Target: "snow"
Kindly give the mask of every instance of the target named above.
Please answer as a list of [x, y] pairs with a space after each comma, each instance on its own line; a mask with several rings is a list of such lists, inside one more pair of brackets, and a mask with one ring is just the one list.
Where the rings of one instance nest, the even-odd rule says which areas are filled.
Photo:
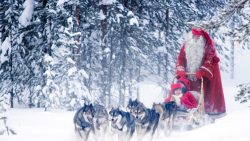
[[121, 14], [116, 14], [117, 22], [120, 23], [120, 18], [123, 18], [123, 15]]
[[135, 18], [131, 18], [129, 21], [130, 26], [131, 25], [134, 25], [139, 26], [139, 23], [137, 19]]
[[101, 9], [99, 14], [100, 20], [104, 20], [106, 17], [102, 10]]
[[101, 4], [104, 5], [111, 5], [117, 1], [115, 0], [103, 0], [100, 2], [100, 6]]
[[104, 53], [106, 54], [111, 52], [110, 47], [109, 49], [108, 47], [104, 49]]
[[68, 72], [68, 76], [74, 75], [77, 71], [77, 68], [75, 67], [73, 67], [69, 69]]
[[68, 0], [58, 0], [57, 5], [58, 6], [59, 6], [65, 3], [66, 2], [70, 1]]
[[36, 141], [54, 141], [58, 140], [63, 141], [70, 141], [74, 135], [73, 132], [73, 123], [72, 125], [73, 117], [73, 112], [57, 111], [49, 112], [45, 112], [41, 109], [28, 109], [30, 110], [22, 109], [13, 109], [8, 112], [10, 124], [13, 125], [13, 129], [17, 132], [17, 135], [13, 136], [0, 136], [0, 140], [3, 141]]
[[89, 77], [89, 76], [86, 72], [86, 71], [82, 69], [80, 70], [79, 71], [79, 72], [83, 77], [88, 79]]
[[245, 14], [247, 15], [245, 16], [250, 16], [250, 6], [249, 8], [250, 3], [249, 5], [245, 5], [245, 7], [242, 12]]
[[127, 16], [134, 16], [133, 12], [132, 11], [128, 11]]
[[4, 62], [8, 60], [8, 57], [11, 51], [11, 46], [10, 42], [9, 37], [7, 37], [2, 44], [0, 49], [1, 51], [0, 61], [0, 65], [4, 63]]
[[[68, 111], [55, 110], [46, 112], [42, 109], [11, 109], [6, 113], [9, 118], [9, 122], [10, 128], [14, 129], [18, 134], [10, 136], [6, 135], [0, 136], [0, 141], [46, 141], [54, 141], [58, 140], [63, 141], [68, 141], [77, 140], [74, 131], [73, 120], [74, 112]], [[162, 137], [164, 136], [157, 137], [153, 140], [162, 141], [166, 140], [177, 141], [200, 141], [202, 138], [202, 141], [249, 141], [250, 137], [248, 133], [250, 129], [250, 125], [248, 121], [250, 119], [250, 115], [249, 108], [246, 106], [235, 102], [232, 96], [236, 93], [236, 88], [229, 86], [230, 87], [224, 86], [227, 108], [227, 112], [226, 116], [216, 120], [215, 123], [204, 126], [191, 131], [176, 131], [172, 133], [169, 137]], [[156, 102], [160, 102], [162, 100], [161, 89], [155, 85], [154, 85], [148, 83], [141, 86], [141, 90], [144, 94], [142, 97], [142, 101], [147, 105], [145, 106], [151, 107], [152, 101]]]
[[34, 8], [34, 1], [32, 0], [26, 0], [23, 5], [24, 6], [24, 10], [19, 18], [19, 20], [20, 24], [26, 27], [26, 26], [30, 25], [30, 23], [31, 21]]
[[68, 57], [66, 60], [68, 60], [66, 61], [72, 64], [76, 64], [76, 63], [73, 59]]
[[142, 24], [145, 25], [149, 24], [149, 20], [143, 19]]

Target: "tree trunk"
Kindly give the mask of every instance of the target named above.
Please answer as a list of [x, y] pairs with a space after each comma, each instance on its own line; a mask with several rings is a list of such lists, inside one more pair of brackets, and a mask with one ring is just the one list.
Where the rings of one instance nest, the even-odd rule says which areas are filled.
[[[138, 72], [137, 79], [137, 83], [140, 83], [140, 79], [141, 69], [141, 63], [138, 63]], [[140, 89], [137, 85], [137, 95], [136, 96], [139, 101], [140, 99]]]
[[[101, 46], [102, 50], [102, 58], [101, 62], [103, 74], [101, 74], [102, 91], [102, 95], [101, 99], [105, 106], [107, 106], [107, 96], [109, 92], [107, 91], [108, 85], [108, 72], [107, 59], [105, 51], [106, 47], [106, 39], [105, 39], [107, 23], [106, 19], [102, 19], [104, 20], [101, 20], [101, 28], [102, 36], [101, 38], [102, 42]], [[102, 10], [104, 15], [107, 15], [107, 5], [101, 5], [100, 8], [100, 10]]]
[[231, 41], [232, 47], [231, 45], [230, 58], [230, 78], [233, 79], [234, 79], [234, 43], [235, 45], [234, 41]]
[[133, 75], [133, 68], [130, 68], [129, 71], [129, 82], [128, 86], [129, 98], [133, 99], [132, 98], [133, 94], [132, 88], [133, 84], [132, 85], [133, 81], [132, 83]]
[[168, 82], [168, 71], [169, 71], [168, 67], [170, 63], [169, 62], [168, 49], [169, 51], [168, 46], [168, 38], [167, 38], [169, 30], [169, 8], [167, 8], [166, 11], [165, 15], [166, 17], [166, 21], [165, 34], [165, 38], [166, 52], [164, 56], [165, 62], [165, 70], [164, 79], [166, 79], [165, 82]]

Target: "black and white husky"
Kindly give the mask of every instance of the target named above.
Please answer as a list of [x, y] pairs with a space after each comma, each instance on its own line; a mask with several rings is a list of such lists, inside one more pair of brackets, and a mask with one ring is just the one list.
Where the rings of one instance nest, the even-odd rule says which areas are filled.
[[131, 110], [132, 115], [135, 117], [136, 128], [138, 140], [141, 141], [146, 134], [149, 134], [149, 140], [153, 140], [152, 139], [158, 126], [159, 120], [160, 115], [153, 109], [146, 108], [143, 103], [142, 103], [137, 100], [136, 101], [132, 101], [131, 103], [136, 102], [136, 103], [138, 102], [137, 106], [133, 107]]
[[111, 130], [113, 134], [118, 134], [118, 140], [121, 141], [127, 141], [131, 140], [132, 137], [135, 131], [135, 121], [133, 116], [128, 112], [126, 112], [118, 108], [112, 108], [109, 113], [109, 115], [111, 122]]
[[94, 133], [95, 133], [95, 130], [93, 122], [94, 114], [94, 108], [92, 104], [83, 104], [85, 105], [81, 108], [75, 113], [73, 121], [75, 126], [75, 131], [78, 136], [79, 134], [79, 136], [82, 140], [87, 141], [91, 132]]

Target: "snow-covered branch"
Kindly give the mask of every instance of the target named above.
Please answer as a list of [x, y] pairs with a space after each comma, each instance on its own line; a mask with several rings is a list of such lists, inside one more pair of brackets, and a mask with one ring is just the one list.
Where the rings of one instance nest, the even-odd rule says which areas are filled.
[[239, 101], [241, 103], [245, 103], [250, 101], [250, 83], [246, 84], [244, 84], [238, 85], [239, 91], [237, 95], [235, 97], [235, 101]]
[[206, 29], [218, 28], [219, 27], [226, 23], [234, 14], [235, 12], [244, 8], [244, 5], [249, 5], [249, 0], [231, 0], [226, 7], [222, 9], [219, 13], [210, 20], [208, 21], [198, 21], [188, 22], [187, 24], [191, 25], [192, 26], [197, 26], [202, 27]]

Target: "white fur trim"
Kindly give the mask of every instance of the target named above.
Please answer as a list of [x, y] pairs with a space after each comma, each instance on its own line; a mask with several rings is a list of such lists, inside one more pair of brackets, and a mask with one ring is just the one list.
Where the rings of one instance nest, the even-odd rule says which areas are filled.
[[203, 66], [200, 67], [210, 73], [213, 78], [213, 73], [207, 68]]
[[185, 68], [182, 66], [177, 66], [176, 70], [177, 68], [177, 71], [185, 71]]

